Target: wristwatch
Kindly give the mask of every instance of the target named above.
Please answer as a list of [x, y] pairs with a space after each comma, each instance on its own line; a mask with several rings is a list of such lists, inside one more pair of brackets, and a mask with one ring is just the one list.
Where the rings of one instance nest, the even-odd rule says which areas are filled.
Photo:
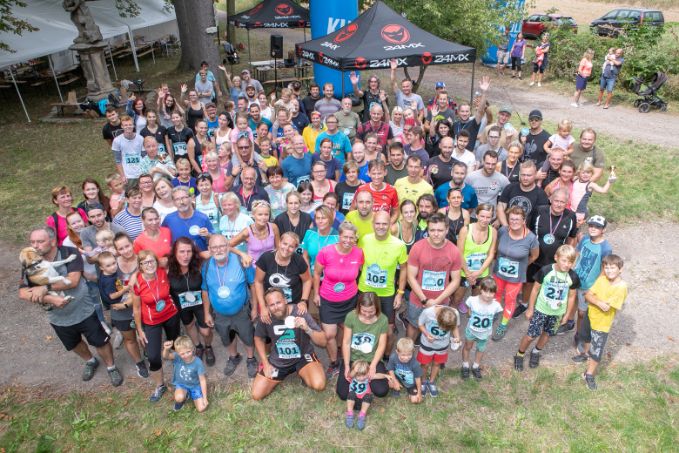
[[308, 304], [308, 299], [300, 299], [299, 303], [303, 303]]

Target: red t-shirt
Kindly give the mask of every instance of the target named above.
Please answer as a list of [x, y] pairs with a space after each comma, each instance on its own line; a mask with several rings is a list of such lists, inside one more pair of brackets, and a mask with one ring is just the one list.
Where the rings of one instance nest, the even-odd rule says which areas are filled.
[[[411, 249], [408, 260], [408, 265], [418, 266], [418, 271], [417, 280], [427, 298], [433, 299], [439, 296], [450, 282], [450, 272], [461, 269], [461, 255], [458, 248], [451, 242], [446, 240], [444, 246], [438, 249], [431, 246], [428, 239], [422, 239], [415, 243]], [[422, 303], [412, 290], [410, 296], [410, 302], [417, 307], [422, 307]]]
[[145, 232], [142, 232], [134, 241], [133, 245], [135, 254], [137, 254], [142, 250], [149, 250], [155, 253], [158, 258], [166, 257], [171, 253], [172, 245], [171, 230], [166, 227], [160, 227], [160, 234], [158, 238], [154, 240], [150, 239]]
[[[164, 322], [171, 318], [177, 313], [177, 309], [170, 296], [170, 286], [166, 271], [162, 268], [158, 268], [155, 279], [148, 281], [144, 279], [141, 273], [138, 274], [137, 282], [133, 289], [136, 296], [140, 297], [142, 322], [146, 325], [156, 325]], [[157, 302], [161, 300], [165, 302], [164, 306], [160, 312], [157, 311]]]
[[391, 212], [392, 208], [398, 209], [399, 205], [399, 201], [397, 192], [395, 188], [389, 184], [383, 182], [383, 186], [381, 190], [376, 190], [371, 183], [367, 183], [360, 186], [354, 195], [354, 199], [360, 191], [367, 191], [372, 195], [373, 201], [373, 212], [382, 211]]

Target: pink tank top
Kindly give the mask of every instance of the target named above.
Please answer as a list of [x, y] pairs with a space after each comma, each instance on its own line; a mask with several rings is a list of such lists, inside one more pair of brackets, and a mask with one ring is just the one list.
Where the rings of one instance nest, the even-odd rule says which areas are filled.
[[272, 250], [275, 248], [274, 233], [270, 223], [267, 224], [268, 232], [268, 236], [263, 240], [258, 239], [255, 235], [252, 225], [248, 227], [248, 234], [247, 247], [248, 253], [253, 259], [252, 267], [255, 267], [255, 263], [264, 252]]
[[572, 210], [574, 211], [577, 209], [587, 190], [589, 183], [587, 182], [574, 181], [572, 185], [572, 189], [570, 199], [570, 205]]

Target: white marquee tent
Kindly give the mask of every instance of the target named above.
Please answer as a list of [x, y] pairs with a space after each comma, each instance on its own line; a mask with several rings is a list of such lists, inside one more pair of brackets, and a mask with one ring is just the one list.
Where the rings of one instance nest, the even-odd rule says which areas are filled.
[[[32, 59], [61, 52], [69, 48], [78, 34], [77, 29], [70, 19], [70, 15], [62, 6], [62, 0], [32, 0], [23, 8], [14, 8], [13, 13], [17, 18], [25, 20], [40, 30], [33, 32], [24, 32], [21, 36], [5, 32], [0, 34], [0, 41], [7, 43], [14, 52], [0, 51], [0, 68], [9, 68], [12, 79], [15, 77], [10, 66]], [[86, 2], [105, 40], [128, 34], [136, 69], [139, 71], [134, 40], [135, 31], [161, 24], [176, 21], [174, 10], [166, 10], [164, 0], [136, 0], [141, 11], [138, 16], [130, 18], [121, 17], [112, 0], [98, 0]], [[23, 100], [15, 81], [14, 83], [23, 107]], [[29, 121], [29, 117], [24, 105], [24, 111]]]

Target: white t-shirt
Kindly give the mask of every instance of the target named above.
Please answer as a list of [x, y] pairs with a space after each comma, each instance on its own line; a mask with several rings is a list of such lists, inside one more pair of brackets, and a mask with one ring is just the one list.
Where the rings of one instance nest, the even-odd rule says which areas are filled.
[[470, 309], [470, 315], [467, 327], [478, 339], [485, 339], [489, 337], [492, 332], [494, 314], [504, 312], [502, 307], [495, 299], [489, 304], [482, 302], [478, 296], [471, 296], [464, 302]]
[[114, 139], [112, 143], [112, 150], [114, 154], [115, 162], [121, 164], [126, 178], [131, 179], [137, 179], [141, 174], [141, 160], [146, 154], [143, 148], [143, 137], [137, 133], [132, 139], [128, 139], [123, 133]]

